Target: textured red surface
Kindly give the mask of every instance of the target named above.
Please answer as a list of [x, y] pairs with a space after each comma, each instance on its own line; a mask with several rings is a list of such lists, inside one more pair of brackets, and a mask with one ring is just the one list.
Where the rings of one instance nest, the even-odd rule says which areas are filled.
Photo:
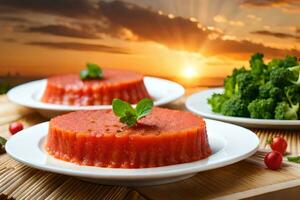
[[74, 74], [58, 76], [48, 77], [46, 89], [43, 95], [42, 100], [43, 102], [55, 104], [74, 105], [109, 105], [115, 97], [126, 101], [133, 104], [137, 103], [141, 99], [150, 97], [145, 87], [143, 80], [143, 76], [137, 73], [126, 71], [107, 69], [104, 72], [104, 79], [98, 80], [81, 80], [79, 75]]
[[47, 141], [47, 149], [49, 153], [57, 158], [83, 165], [87, 165], [103, 167], [126, 168], [138, 168], [155, 167], [195, 161], [208, 157], [211, 153], [207, 137], [205, 123], [203, 119], [187, 112], [158, 108], [153, 108], [151, 114], [139, 121], [139, 125], [129, 128], [125, 125], [120, 123], [111, 110], [83, 111], [79, 111], [71, 113], [54, 118], [50, 121], [49, 131]]

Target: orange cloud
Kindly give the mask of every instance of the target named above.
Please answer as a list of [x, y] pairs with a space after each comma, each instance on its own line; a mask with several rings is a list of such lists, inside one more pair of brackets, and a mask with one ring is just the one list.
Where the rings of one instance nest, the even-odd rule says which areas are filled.
[[247, 6], [264, 7], [275, 7], [280, 9], [286, 12], [300, 12], [300, 4], [299, 0], [243, 0], [242, 3], [242, 5]]
[[[216, 29], [200, 26], [197, 21], [182, 17], [178, 17], [170, 14], [166, 15], [162, 13], [130, 3], [119, 1], [100, 1], [92, 3], [84, 0], [75, 0], [71, 1], [65, 0], [56, 0], [58, 1], [46, 0], [42, 1], [38, 0], [27, 0], [26, 3], [21, 0], [0, 0], [0, 2], [4, 2], [6, 6], [10, 6], [20, 10], [25, 10], [69, 17], [77, 16], [84, 18], [90, 18], [92, 22], [76, 20], [72, 26], [67, 28], [60, 25], [47, 25], [39, 28], [31, 27], [32, 31], [74, 37], [82, 37], [82, 33], [86, 37], [95, 37], [99, 34], [104, 35], [123, 40], [144, 41], [148, 41], [158, 43], [172, 49], [196, 52], [209, 56], [220, 55], [220, 54], [235, 58], [240, 57], [246, 58], [254, 52], [259, 51], [271, 56], [282, 56], [288, 54], [300, 55], [300, 51], [296, 49], [284, 49], [269, 47], [263, 44], [247, 40], [240, 41], [233, 37], [228, 37]], [[236, 20], [229, 20], [225, 17], [221, 15], [214, 19], [215, 21], [227, 23], [233, 26], [243, 26], [244, 22]], [[42, 45], [39, 41], [32, 41], [31, 44], [54, 48], [63, 48], [62, 44], [53, 44], [44, 40]], [[64, 49], [82, 49], [87, 48], [71, 44]], [[90, 50], [99, 51], [98, 47], [89, 47]], [[91, 30], [88, 32], [79, 32], [79, 30]], [[247, 4], [251, 1], [243, 1]], [[65, 11], [66, 6], [68, 11]]]
[[48, 42], [42, 41], [38, 42], [35, 41], [27, 43], [27, 44], [32, 45], [45, 47], [49, 48], [60, 49], [74, 50], [81, 51], [96, 51], [109, 53], [122, 54], [130, 54], [130, 51], [127, 49], [116, 47], [100, 44], [92, 44], [73, 42]]
[[300, 36], [295, 35], [286, 33], [276, 32], [269, 31], [265, 30], [260, 30], [256, 31], [250, 33], [262, 35], [275, 37], [278, 38], [288, 38], [293, 39], [300, 40]]
[[44, 26], [39, 26], [31, 27], [26, 30], [26, 32], [37, 33], [44, 33], [54, 35], [69, 37], [82, 38], [91, 39], [95, 39], [100, 37], [98, 36], [97, 36], [95, 32], [91, 32], [91, 31], [84, 29], [79, 29], [66, 26], [62, 25], [48, 25]]

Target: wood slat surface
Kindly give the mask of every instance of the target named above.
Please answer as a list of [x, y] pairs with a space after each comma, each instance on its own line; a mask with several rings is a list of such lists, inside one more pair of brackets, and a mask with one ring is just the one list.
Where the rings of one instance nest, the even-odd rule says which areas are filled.
[[[253, 156], [246, 160], [232, 165], [204, 172], [199, 173], [193, 177], [180, 182], [169, 184], [156, 186], [131, 188], [120, 186], [106, 186], [84, 182], [72, 177], [41, 171], [26, 166], [13, 160], [6, 154], [0, 155], [0, 199], [12, 198], [15, 199], [133, 199], [137, 200], [158, 199], [209, 199], [213, 198], [226, 199], [234, 199], [251, 197], [269, 192], [276, 191], [287, 188], [300, 186], [300, 165], [289, 163], [285, 163], [283, 168], [278, 171], [273, 171], [265, 169], [263, 162], [263, 156], [265, 152], [269, 147], [266, 144], [266, 139], [275, 135], [284, 135], [288, 142], [288, 153], [295, 155], [300, 154], [300, 146], [299, 148], [300, 136], [299, 131], [262, 130], [254, 129], [260, 139], [260, 151]], [[0, 135], [9, 138], [8, 127], [9, 123], [16, 121], [21, 121], [25, 126], [25, 128], [46, 120], [32, 110], [10, 103], [4, 94], [0, 98]], [[177, 109], [184, 109], [185, 96], [179, 100], [171, 104], [166, 107]], [[195, 88], [187, 90], [188, 95], [202, 88]]]

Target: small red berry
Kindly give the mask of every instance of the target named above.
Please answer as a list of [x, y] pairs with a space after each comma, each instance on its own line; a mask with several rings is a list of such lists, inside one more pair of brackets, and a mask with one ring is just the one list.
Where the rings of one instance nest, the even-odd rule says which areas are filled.
[[280, 168], [282, 163], [282, 154], [276, 151], [272, 151], [272, 152], [267, 153], [264, 158], [264, 161], [266, 165], [269, 169], [276, 170]]
[[285, 154], [287, 147], [287, 142], [283, 137], [279, 136], [276, 136], [274, 137], [268, 141], [269, 144], [272, 150], [277, 151], [283, 155]]
[[9, 126], [9, 130], [12, 135], [13, 135], [22, 130], [23, 130], [23, 124], [19, 122], [13, 122], [15, 123], [11, 123]]

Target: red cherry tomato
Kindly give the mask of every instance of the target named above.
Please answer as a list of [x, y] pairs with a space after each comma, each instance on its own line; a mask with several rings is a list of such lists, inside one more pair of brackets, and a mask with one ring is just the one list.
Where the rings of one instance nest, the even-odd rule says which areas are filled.
[[267, 153], [264, 158], [264, 161], [267, 167], [272, 170], [276, 170], [280, 168], [282, 163], [282, 154], [276, 151], [272, 151], [272, 152]]
[[286, 140], [282, 137], [281, 136], [277, 136], [273, 138], [269, 141], [270, 146], [272, 150], [277, 151], [283, 155], [285, 154], [287, 148], [287, 144]]
[[9, 125], [9, 130], [12, 135], [13, 135], [22, 130], [23, 130], [23, 124], [19, 122], [15, 122]]

